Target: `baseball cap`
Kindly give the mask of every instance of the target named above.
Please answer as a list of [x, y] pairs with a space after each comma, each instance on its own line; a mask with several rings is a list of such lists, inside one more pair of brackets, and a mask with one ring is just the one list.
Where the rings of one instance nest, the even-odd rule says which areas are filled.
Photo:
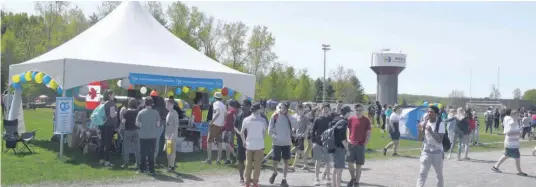
[[253, 103], [250, 110], [253, 112], [254, 112], [261, 109], [261, 107], [260, 103], [256, 102], [254, 103]]
[[325, 107], [330, 108], [330, 104], [328, 103], [323, 103], [322, 106], [323, 109]]
[[341, 110], [341, 114], [343, 114], [343, 115], [353, 111], [351, 109], [349, 106], [344, 106]]

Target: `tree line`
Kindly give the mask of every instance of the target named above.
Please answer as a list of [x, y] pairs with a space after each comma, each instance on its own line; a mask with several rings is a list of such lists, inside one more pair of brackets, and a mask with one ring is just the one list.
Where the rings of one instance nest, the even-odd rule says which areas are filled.
[[[216, 61], [239, 71], [253, 74], [257, 76], [255, 98], [262, 98], [280, 100], [295, 100], [310, 101], [322, 99], [323, 79], [313, 79], [308, 73], [307, 69], [298, 69], [290, 65], [281, 63], [273, 49], [276, 43], [276, 39], [267, 26], [258, 25], [248, 26], [239, 21], [233, 22], [226, 22], [204, 13], [198, 8], [194, 6], [188, 6], [181, 2], [175, 2], [164, 8], [160, 2], [151, 1], [143, 3], [157, 21], [190, 46]], [[2, 79], [1, 86], [2, 90], [7, 88], [9, 65], [26, 61], [51, 50], [76, 36], [99, 21], [116, 8], [122, 2], [112, 1], [104, 1], [98, 7], [98, 11], [86, 16], [79, 7], [65, 1], [52, 1], [50, 2], [35, 2], [36, 15], [1, 11], [2, 26], [6, 29], [1, 41]], [[327, 98], [341, 100], [348, 102], [364, 102], [366, 98], [363, 89], [362, 85], [353, 70], [340, 66], [332, 71], [331, 75], [327, 80]], [[33, 83], [27, 83], [23, 86], [25, 98], [34, 98], [41, 94], [54, 95], [54, 91], [42, 85]]]

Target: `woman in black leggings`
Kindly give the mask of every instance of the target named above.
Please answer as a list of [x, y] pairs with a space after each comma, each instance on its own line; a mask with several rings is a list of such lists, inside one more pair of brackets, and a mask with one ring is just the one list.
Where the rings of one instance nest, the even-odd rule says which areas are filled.
[[386, 116], [385, 111], [387, 110], [387, 106], [388, 105], [384, 104], [381, 111], [381, 116], [382, 120], [381, 129], [384, 130], [385, 130], [386, 120]]

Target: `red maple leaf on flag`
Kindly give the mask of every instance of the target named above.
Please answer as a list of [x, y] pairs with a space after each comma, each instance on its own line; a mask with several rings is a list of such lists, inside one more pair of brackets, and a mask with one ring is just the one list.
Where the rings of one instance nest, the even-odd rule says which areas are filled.
[[88, 93], [88, 95], [92, 98], [90, 99], [95, 99], [96, 96], [97, 98], [97, 90], [96, 92], [95, 88], [91, 88]]

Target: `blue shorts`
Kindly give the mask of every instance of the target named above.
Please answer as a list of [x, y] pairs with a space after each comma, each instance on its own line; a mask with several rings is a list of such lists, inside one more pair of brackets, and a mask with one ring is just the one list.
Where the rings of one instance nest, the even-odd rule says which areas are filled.
[[520, 153], [519, 148], [505, 148], [505, 156], [515, 159], [519, 159], [520, 157]]
[[272, 160], [278, 162], [283, 158], [283, 160], [289, 160], [291, 156], [291, 150], [290, 146], [279, 146], [273, 145], [273, 155]]

